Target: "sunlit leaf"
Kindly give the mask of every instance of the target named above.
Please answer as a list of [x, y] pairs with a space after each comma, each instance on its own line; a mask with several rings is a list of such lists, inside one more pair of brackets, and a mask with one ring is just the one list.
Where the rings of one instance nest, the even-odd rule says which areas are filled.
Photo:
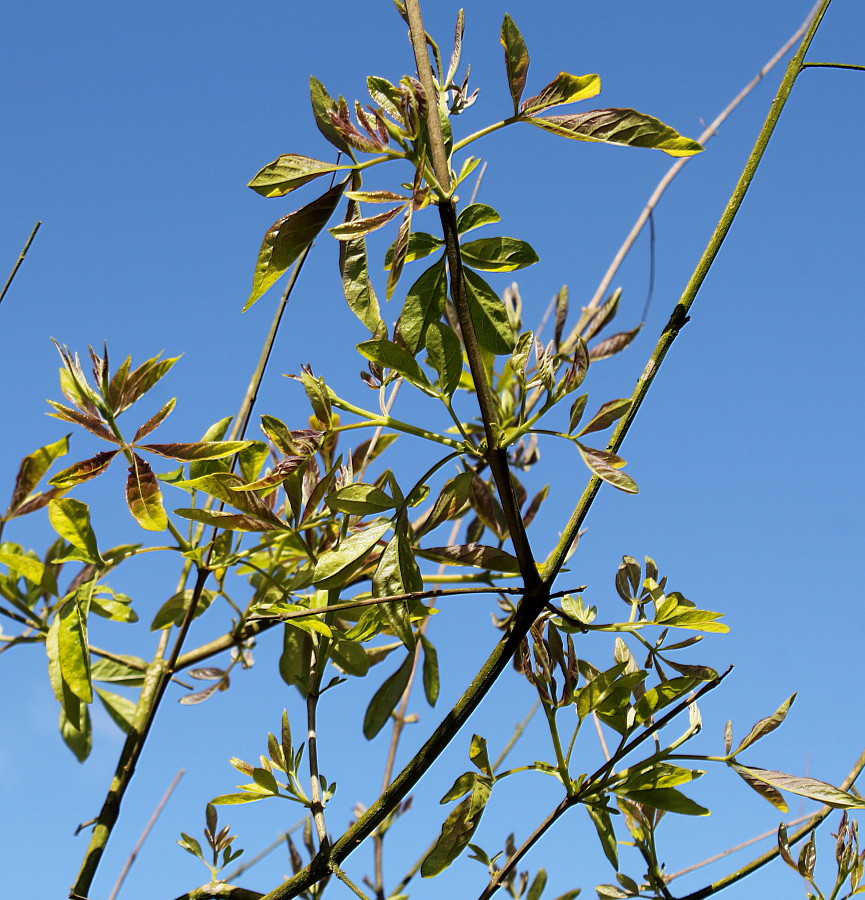
[[127, 370], [120, 379], [121, 369], [116, 373], [109, 386], [107, 401], [117, 416], [132, 405], [146, 393], [171, 370], [180, 357], [160, 359], [158, 355], [143, 363], [131, 372]]
[[755, 742], [776, 729], [782, 724], [797, 695], [795, 692], [770, 716], [762, 719], [754, 725], [749, 733], [740, 743], [733, 755], [736, 755]]
[[457, 218], [457, 230], [459, 234], [467, 233], [472, 230], [487, 224], [493, 224], [499, 222], [501, 217], [497, 211], [488, 205], [480, 203], [472, 203], [461, 210]]
[[440, 683], [438, 657], [436, 649], [427, 637], [421, 632], [420, 639], [423, 651], [422, 677], [425, 695], [428, 703], [432, 706], [436, 704], [439, 694]]
[[447, 279], [444, 256], [421, 274], [408, 290], [398, 324], [399, 334], [409, 353], [416, 354], [424, 344], [428, 329], [440, 320], [445, 308], [447, 287]]
[[[409, 236], [404, 259], [405, 263], [424, 258], [444, 247], [444, 241], [440, 238], [425, 232], [418, 232], [412, 231]], [[386, 252], [384, 268], [388, 272], [392, 266], [395, 244], [391, 244]]]
[[460, 253], [465, 264], [479, 270], [494, 272], [508, 272], [527, 267], [538, 262], [538, 256], [527, 242], [509, 237], [491, 237], [471, 241], [460, 246]]
[[[22, 552], [18, 551], [0, 549], [0, 563], [4, 564], [17, 575], [22, 576], [35, 585], [41, 585], [45, 572], [45, 567], [41, 561], [32, 556], [27, 555]], [[11, 547], [12, 545], [7, 544], [2, 546]]]
[[[400, 525], [382, 553], [373, 576], [373, 590], [375, 596], [391, 596], [423, 590], [423, 581], [406, 534], [405, 526]], [[382, 605], [382, 609], [392, 630], [409, 650], [414, 650], [415, 638], [406, 601], [393, 601]]]
[[459, 803], [451, 812], [442, 826], [441, 834], [433, 847], [424, 859], [421, 868], [421, 873], [424, 878], [435, 877], [452, 864], [467, 846], [478, 826], [486, 803], [491, 793], [491, 787], [487, 779], [475, 779], [470, 797]]
[[245, 312], [279, 279], [310, 244], [324, 227], [334, 211], [347, 184], [347, 180], [336, 185], [311, 203], [277, 221], [266, 233], [260, 248], [250, 296], [243, 308]]
[[354, 218], [328, 230], [338, 241], [350, 241], [367, 235], [383, 227], [400, 213], [406, 204], [401, 204], [376, 215], [364, 218]]
[[[369, 275], [366, 242], [364, 236], [347, 241], [340, 241], [339, 246], [339, 261], [344, 295], [350, 308], [370, 332], [375, 334], [382, 323], [378, 301]], [[356, 220], [359, 216], [356, 203], [352, 202], [348, 206], [345, 221]]]
[[625, 462], [619, 457], [611, 453], [590, 448], [580, 443], [576, 442], [583, 459], [594, 474], [615, 487], [627, 493], [638, 493], [638, 487], [631, 477], [619, 469]]
[[514, 556], [501, 549], [474, 543], [431, 548], [418, 548], [416, 553], [424, 558], [447, 565], [470, 566], [504, 573], [519, 574], [519, 562]]
[[334, 125], [329, 113], [337, 108], [337, 104], [330, 96], [322, 83], [312, 76], [310, 82], [310, 93], [315, 123], [319, 130], [328, 141], [340, 150], [346, 152], [349, 148], [339, 131]]
[[153, 416], [138, 428], [133, 439], [133, 444], [138, 442], [158, 428], [160, 424], [164, 421], [173, 410], [177, 401], [173, 397]]
[[261, 169], [247, 185], [263, 197], [276, 197], [283, 196], [318, 177], [341, 170], [353, 168], [351, 166], [332, 164], [296, 154], [284, 154]]
[[697, 816], [706, 816], [710, 814], [709, 810], [701, 806], [674, 788], [663, 788], [654, 790], [628, 791], [622, 794], [632, 801], [653, 808], [684, 815]]
[[841, 809], [865, 809], [865, 800], [831, 785], [811, 778], [791, 775], [783, 772], [733, 764], [733, 768], [740, 774], [747, 774], [753, 779], [764, 782], [775, 788], [799, 795], [831, 807]]
[[588, 356], [590, 361], [594, 362], [609, 358], [625, 349], [631, 343], [642, 328], [642, 324], [629, 331], [617, 333], [601, 341], [597, 344], [589, 351]]
[[326, 496], [325, 501], [328, 507], [334, 511], [357, 515], [377, 514], [396, 507], [396, 501], [374, 485], [365, 484], [357, 482], [346, 486]]
[[61, 490], [68, 490], [75, 486], [86, 482], [102, 474], [108, 467], [119, 450], [113, 450], [99, 453], [89, 459], [81, 461], [59, 472], [50, 479], [49, 484]]
[[734, 766], [733, 767], [744, 781], [757, 793], [778, 809], [781, 813], [787, 813], [789, 809], [788, 805], [780, 791], [772, 785], [756, 778], [752, 777], [751, 774]]
[[552, 133], [571, 139], [594, 142], [601, 142], [661, 150], [671, 156], [678, 157], [692, 156], [703, 149], [700, 144], [683, 136], [656, 118], [627, 109], [604, 109], [564, 116], [535, 116], [524, 120]]
[[126, 489], [127, 504], [131, 513], [142, 528], [151, 531], [164, 531], [168, 526], [168, 519], [164, 509], [159, 483], [149, 464], [136, 454], [133, 454], [133, 465], [129, 467]]
[[[186, 589], [176, 593], [165, 602], [156, 613], [150, 625], [150, 630], [154, 631], [181, 625], [194, 595], [194, 589]], [[203, 590], [199, 592], [199, 598], [193, 615], [193, 619], [198, 617], [209, 608], [216, 596], [213, 591]]]
[[50, 501], [48, 508], [49, 522], [56, 532], [81, 552], [83, 561], [102, 566], [103, 560], [99, 553], [95, 535], [90, 524], [89, 507], [83, 502], [70, 498], [58, 498]]
[[571, 103], [596, 96], [601, 91], [601, 81], [600, 76], [593, 74], [577, 76], [562, 72], [537, 95], [526, 99], [520, 104], [519, 111], [523, 114], [530, 115], [561, 104]]
[[252, 441], [213, 441], [207, 442], [161, 444], [149, 444], [139, 445], [139, 449], [143, 449], [165, 458], [188, 462], [202, 460], [212, 460], [227, 457], [239, 452], [252, 444]]
[[496, 354], [508, 354], [514, 350], [514, 337], [505, 307], [498, 295], [478, 274], [468, 269], [463, 269], [469, 311], [479, 344], [485, 349]]
[[577, 433], [577, 437], [594, 432], [604, 430], [624, 416], [632, 406], [630, 398], [609, 401], [605, 403], [583, 428]]
[[438, 373], [438, 386], [446, 397], [451, 397], [459, 385], [463, 370], [463, 354], [462, 345], [457, 335], [450, 326], [440, 321], [430, 322], [426, 335], [426, 348], [429, 362]]
[[513, 102], [515, 114], [519, 111], [519, 104], [525, 86], [529, 64], [529, 57], [525, 43], [519, 30], [509, 15], [505, 14], [501, 30], [500, 41], [505, 51], [505, 60], [509, 89]]
[[[243, 490], [247, 485], [240, 476], [229, 472], [217, 472], [197, 478], [178, 482], [177, 487], [202, 491], [254, 518], [266, 523], [270, 528], [283, 529], [287, 527], [270, 509], [258, 495], [251, 491]], [[186, 518], [196, 518], [180, 512]]]
[[413, 209], [412, 204], [407, 204], [404, 209], [403, 217], [401, 221], [396, 239], [393, 246], [393, 251], [386, 286], [386, 298], [390, 300], [401, 276], [406, 259], [411, 230], [412, 215]]
[[368, 556], [391, 526], [390, 521], [372, 525], [343, 539], [335, 549], [325, 551], [318, 558], [312, 582], [320, 589], [329, 589], [339, 587], [348, 582], [362, 566]]
[[128, 698], [106, 690], [102, 688], [97, 687], [95, 691], [110, 717], [124, 733], [129, 733], [133, 726], [136, 704]]
[[586, 804], [586, 809], [596, 829], [604, 854], [614, 868], [618, 870], [618, 844], [609, 811], [606, 807]]
[[285, 531], [287, 526], [281, 523], [277, 524], [271, 521], [266, 521], [248, 514], [189, 508], [175, 509], [175, 514], [183, 518], [230, 531], [245, 532], [258, 532]]
[[56, 459], [68, 453], [68, 435], [53, 443], [40, 448], [22, 459], [19, 467], [5, 519], [12, 518], [14, 513], [24, 502]]
[[391, 369], [404, 377], [411, 383], [426, 393], [434, 396], [435, 392], [431, 384], [418, 363], [407, 350], [395, 343], [384, 340], [372, 340], [357, 345], [358, 352], [363, 356], [384, 368]]
[[92, 748], [92, 726], [88, 706], [82, 701], [78, 701], [80, 709], [76, 725], [67, 717], [67, 708], [61, 707], [59, 718], [59, 727], [62, 739], [67, 746], [73, 753], [79, 762], [84, 762], [88, 757]]

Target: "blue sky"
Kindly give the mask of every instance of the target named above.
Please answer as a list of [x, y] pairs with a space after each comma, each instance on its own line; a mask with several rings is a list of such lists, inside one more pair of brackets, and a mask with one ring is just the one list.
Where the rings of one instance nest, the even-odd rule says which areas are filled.
[[[178, 409], [161, 431], [164, 440], [191, 440], [238, 407], [276, 300], [274, 292], [241, 317], [261, 236], [270, 224], [302, 201], [261, 199], [244, 184], [280, 152], [331, 158], [308, 110], [308, 77], [314, 73], [334, 93], [362, 97], [368, 73], [396, 80], [412, 66], [404, 26], [390, 3], [240, 4], [65, 5], [36, 1], [8, 8], [0, 46], [4, 135], [0, 172], [0, 267], [5, 275], [37, 218], [44, 224], [0, 312], [0, 363], [5, 374], [0, 472], [9, 492], [20, 457], [67, 432], [46, 410], [45, 397], [58, 398], [54, 338], [80, 352], [106, 341], [115, 359], [184, 354], [153, 396], [153, 409], [177, 394]], [[673, 585], [704, 608], [725, 611], [732, 634], [704, 642], [698, 661], [736, 670], [703, 704], [705, 753], [721, 752], [724, 722], [731, 717], [740, 736], [796, 689], [800, 696], [784, 728], [752, 751], [751, 763], [837, 782], [862, 749], [859, 661], [863, 631], [861, 438], [862, 230], [863, 73], [814, 69], [801, 76], [746, 203], [623, 450], [642, 492], [634, 498], [603, 489], [572, 570], [598, 605], [613, 601], [613, 576], [622, 554], [654, 557]], [[542, 87], [559, 71], [602, 74], [604, 92], [587, 106], [633, 106], [695, 137], [806, 16], [809, 0], [709, 3], [627, 0], [606, 4], [469, 3], [464, 57], [481, 92], [463, 127], [472, 131], [510, 111], [498, 34], [505, 10], [520, 26], [532, 57], [528, 90]], [[585, 302], [670, 159], [659, 153], [564, 142], [530, 128], [512, 128], [477, 148], [489, 163], [478, 198], [500, 210], [504, 232], [530, 241], [542, 263], [518, 275], [528, 323], [539, 320], [556, 289], [567, 283], [573, 309]], [[299, 715], [297, 699], [273, 679], [277, 648], [262, 640], [257, 665], [226, 693], [197, 708], [166, 704], [91, 896], [105, 898], [141, 828], [178, 767], [188, 772], [136, 863], [120, 897], [172, 897], [206, 880], [205, 871], [173, 844], [180, 831], [201, 833], [204, 802], [238, 783], [228, 757], [256, 758], [285, 705]], [[95, 815], [121, 743], [116, 728], [99, 718], [93, 757], [82, 768], [61, 744], [41, 647], [17, 648], [0, 659], [4, 706], [0, 736], [0, 801], [7, 812], [4, 883], [9, 896], [64, 897], [85, 847], [74, 826]], [[628, 395], [730, 193], [781, 75], [779, 66], [676, 181], [656, 214], [657, 268], [653, 303], [643, 335], [588, 383], [593, 402]], [[300, 391], [279, 375], [311, 362], [338, 390], [362, 397], [352, 345], [366, 337], [340, 297], [333, 242], [320, 240], [292, 300], [258, 409], [286, 419], [307, 415]], [[668, 867], [673, 871], [778, 825], [775, 811], [719, 770], [689, 789], [714, 815], [669, 828]], [[449, 670], [437, 711], [422, 706], [405, 749], [422, 740], [494, 644], [487, 599], [445, 606], [430, 631]], [[367, 747], [359, 728], [371, 681], [348, 704], [324, 710], [323, 738], [345, 728], [326, 770], [341, 785], [331, 814], [336, 829], [378, 784], [384, 737]], [[579, 811], [534, 851], [527, 863], [551, 872], [547, 896], [612, 878]], [[439, 773], [423, 781], [393, 859], [394, 875], [435, 837], [444, 811], [433, 804], [465, 764], [470, 731], [458, 736]], [[525, 835], [559, 798], [538, 775], [507, 785], [476, 839], [497, 848], [510, 827]], [[581, 463], [551, 445], [534, 479], [554, 481], [553, 494], [537, 524], [540, 546], [551, 546], [585, 480]], [[127, 650], [148, 654], [148, 618], [173, 588], [175, 571], [147, 558], [132, 565], [123, 588], [141, 603], [143, 626], [110, 633]], [[812, 48], [810, 59], [861, 64], [862, 4], [835, 0]], [[526, 684], [505, 678], [479, 711], [474, 730], [500, 745], [530, 697]], [[295, 809], [260, 805], [223, 812], [251, 856], [297, 818]], [[112, 543], [142, 539], [120, 502], [120, 475], [79, 491]], [[621, 326], [638, 323], [648, 282], [648, 245], [644, 236], [614, 282], [624, 289]], [[476, 896], [483, 883], [481, 867], [462, 862], [438, 882], [415, 884], [413, 897]], [[796, 879], [777, 868], [725, 896], [797, 895]], [[426, 27], [448, 47], [457, 7], [427, 3]], [[278, 852], [241, 883], [269, 890], [289, 866]], [[47, 540], [44, 522], [33, 518], [7, 530], [8, 539], [38, 547]], [[548, 752], [535, 728], [513, 758], [530, 762]], [[691, 890], [727, 871], [723, 862], [690, 878]], [[70, 460], [102, 449], [75, 433]], [[348, 869], [357, 881], [368, 868], [361, 853]]]

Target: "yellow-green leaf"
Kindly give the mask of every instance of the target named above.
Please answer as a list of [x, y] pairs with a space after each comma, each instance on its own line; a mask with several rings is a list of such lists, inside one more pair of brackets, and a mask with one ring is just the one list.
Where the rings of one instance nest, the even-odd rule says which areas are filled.
[[133, 454], [133, 465], [129, 467], [126, 489], [127, 504], [133, 516], [142, 528], [151, 531], [164, 531], [169, 524], [163, 505], [162, 496], [158, 480], [147, 462], [140, 458], [137, 454]]

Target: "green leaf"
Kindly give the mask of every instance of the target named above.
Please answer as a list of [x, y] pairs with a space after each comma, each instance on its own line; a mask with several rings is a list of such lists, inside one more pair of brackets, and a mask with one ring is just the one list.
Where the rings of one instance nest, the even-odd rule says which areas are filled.
[[667, 763], [658, 762], [647, 768], [643, 765], [638, 765], [619, 774], [624, 777], [624, 781], [618, 785], [616, 789], [628, 794], [635, 790], [652, 790], [675, 787], [692, 781], [706, 773], [701, 770], [690, 770]]
[[255, 192], [265, 197], [278, 197], [283, 196], [318, 177], [341, 170], [353, 168], [349, 165], [340, 165], [324, 162], [296, 154], [286, 154], [280, 156], [274, 161], [262, 168], [248, 184]]
[[173, 410], [176, 404], [176, 399], [172, 398], [155, 414], [137, 429], [134, 437], [132, 443], [135, 444], [157, 429]]
[[113, 450], [98, 453], [89, 459], [81, 461], [59, 472], [50, 479], [49, 484], [61, 490], [68, 490], [75, 486], [86, 482], [98, 476], [107, 469], [114, 457], [119, 451]]
[[245, 312], [281, 277], [301, 254], [309, 246], [324, 227], [334, 211], [347, 184], [347, 180], [336, 185], [311, 203], [277, 221], [266, 233], [260, 248], [250, 296], [243, 308]]
[[493, 774], [488, 756], [487, 747], [487, 741], [482, 737], [475, 734], [472, 738], [469, 754], [470, 761], [479, 769], [481, 773], [492, 778]]
[[132, 728], [136, 709], [136, 704], [126, 697], [114, 693], [98, 687], [95, 691], [110, 717], [123, 732], [128, 734]]
[[284, 531], [288, 528], [283, 524], [275, 524], [271, 521], [266, 521], [253, 515], [189, 508], [174, 509], [176, 515], [186, 519], [230, 531], [258, 533], [259, 532]]
[[782, 724], [797, 695], [795, 692], [770, 716], [762, 719], [754, 725], [749, 733], [740, 743], [733, 755], [736, 755], [755, 742], [776, 729]]
[[[176, 486], [186, 489], [200, 490], [230, 505], [270, 527], [269, 530], [280, 529], [284, 530], [288, 527], [276, 516], [259, 496], [253, 492], [245, 489], [248, 486], [241, 477], [229, 472], [215, 472], [201, 477], [178, 482]], [[197, 516], [188, 515], [190, 511], [186, 509], [183, 513], [177, 512], [187, 518], [191, 518], [196, 521], [205, 521]], [[211, 512], [207, 515], [216, 515], [220, 519], [229, 514]], [[258, 527], [251, 530], [264, 530]], [[205, 513], [204, 509], [196, 512]]]
[[210, 802], [215, 805], [235, 805], [253, 802], [264, 799], [273, 795], [262, 793], [241, 792], [243, 793], [232, 793], [218, 796]]
[[362, 646], [357, 642], [336, 637], [331, 645], [331, 659], [343, 672], [358, 677], [366, 676], [370, 667], [370, 661]]
[[460, 246], [460, 252], [464, 263], [472, 268], [492, 272], [508, 272], [527, 267], [538, 262], [538, 256], [528, 242], [508, 237], [491, 237], [472, 241]]
[[[386, 547], [380, 558], [373, 577], [373, 590], [375, 596], [390, 596], [422, 590], [423, 582], [404, 527], [400, 526]], [[408, 604], [404, 601], [395, 601], [382, 604], [382, 609], [393, 631], [410, 651], [415, 647], [415, 638], [408, 609]]]
[[530, 60], [524, 40], [519, 30], [509, 15], [505, 14], [501, 30], [500, 41], [505, 51], [505, 61], [509, 88], [514, 106], [514, 113], [518, 113], [520, 100], [525, 86]]
[[444, 256], [422, 273], [409, 289], [399, 318], [398, 329], [401, 338], [410, 354], [415, 355], [424, 344], [430, 327], [438, 324], [445, 309], [447, 288], [447, 279]]
[[55, 460], [68, 452], [68, 435], [54, 443], [41, 447], [21, 460], [7, 511], [4, 517], [5, 520], [12, 519]]
[[390, 521], [372, 525], [341, 540], [337, 547], [320, 555], [315, 567], [313, 582], [318, 589], [328, 590], [339, 587], [347, 583], [362, 566], [371, 552], [391, 526]]
[[604, 430], [624, 416], [631, 407], [631, 400], [627, 398], [614, 400], [604, 403], [587, 424], [577, 433], [577, 437], [594, 432]]
[[462, 545], [453, 545], [445, 547], [423, 548], [418, 548], [416, 552], [421, 557], [447, 565], [468, 566], [510, 574], [519, 574], [519, 562], [514, 556], [501, 549], [474, 543]]
[[626, 463], [621, 458], [607, 451], [602, 451], [585, 446], [579, 442], [575, 442], [585, 462], [595, 475], [626, 493], [638, 493], [638, 487], [632, 478], [619, 469]]
[[[186, 612], [193, 598], [194, 593], [193, 589], [186, 589], [175, 594], [166, 601], [157, 612], [149, 627], [151, 631], [161, 630], [173, 626], [180, 626], [185, 618]], [[216, 596], [215, 592], [208, 590], [201, 590], [193, 619], [197, 618], [209, 608]]]
[[[621, 794], [631, 801], [654, 808], [684, 815], [697, 816], [706, 816], [710, 814], [709, 810], [701, 806], [674, 788], [663, 788], [654, 790], [621, 791]], [[620, 793], [617, 788], [616, 793]]]
[[608, 143], [661, 150], [672, 157], [688, 157], [702, 151], [702, 145], [683, 136], [659, 120], [631, 109], [617, 109], [613, 108], [563, 116], [535, 116], [524, 120], [552, 133], [575, 140]]
[[463, 269], [469, 311], [478, 341], [482, 348], [499, 355], [512, 353], [514, 347], [514, 337], [505, 306], [490, 285], [476, 273], [468, 269]]
[[357, 350], [361, 355], [385, 368], [391, 369], [404, 377], [417, 388], [430, 395], [435, 396], [435, 392], [431, 384], [415, 359], [407, 350], [395, 343], [385, 340], [374, 340], [357, 344]]
[[415, 525], [415, 532], [416, 538], [432, 530], [443, 522], [458, 517], [465, 509], [469, 502], [474, 477], [472, 472], [463, 472], [446, 482], [439, 495], [425, 520]]
[[614, 869], [618, 870], [618, 845], [609, 810], [605, 807], [586, 804], [586, 809], [596, 829], [604, 854]]
[[358, 482], [346, 486], [330, 494], [325, 498], [325, 502], [331, 510], [354, 515], [360, 515], [377, 514], [396, 507], [396, 501], [381, 490], [373, 485]]
[[114, 413], [118, 415], [137, 401], [168, 373], [180, 357], [160, 359], [158, 355], [143, 363], [133, 371], [128, 371], [128, 359], [115, 374], [109, 385], [106, 398]]
[[683, 676], [663, 682], [647, 691], [640, 697], [636, 704], [636, 722], [641, 723], [647, 721], [658, 710], [664, 707], [692, 689], [698, 682], [697, 678]]
[[[345, 299], [352, 311], [369, 331], [375, 335], [382, 323], [378, 300], [369, 276], [367, 250], [365, 238], [360, 237], [347, 241], [340, 241], [339, 246], [339, 261]], [[356, 203], [350, 201], [346, 215], [346, 222], [359, 217]]]
[[501, 217], [496, 210], [486, 204], [476, 203], [472, 203], [463, 209], [459, 214], [457, 218], [457, 230], [459, 234], [463, 234], [487, 224], [493, 224], [499, 222]]
[[491, 793], [491, 786], [487, 780], [478, 778], [473, 785], [471, 796], [464, 800], [453, 809], [443, 824], [440, 836], [432, 849], [424, 859], [421, 868], [421, 873], [424, 878], [434, 877], [446, 869], [462, 852], [470, 841], [480, 821], [484, 807]]
[[92, 662], [91, 671], [91, 678], [95, 681], [101, 681], [120, 685], [137, 686], [143, 684], [146, 666], [145, 660], [137, 657], [116, 655], [113, 659], [99, 658]]
[[296, 687], [304, 698], [307, 697], [311, 668], [312, 641], [309, 634], [287, 622], [284, 627], [283, 638], [283, 648], [279, 661], [279, 673], [287, 685]]
[[329, 229], [330, 234], [340, 241], [352, 241], [371, 233], [383, 227], [394, 218], [405, 208], [405, 203], [397, 206], [373, 216], [362, 218], [355, 218], [345, 221], [341, 224]]
[[367, 740], [373, 739], [386, 724], [399, 701], [407, 686], [411, 674], [413, 657], [408, 653], [399, 668], [390, 676], [385, 681], [374, 694], [366, 711], [363, 724], [363, 733]]
[[578, 690], [575, 696], [577, 716], [582, 720], [587, 716], [614, 690], [615, 684], [627, 666], [626, 662], [621, 662], [593, 678], [588, 683]]
[[33, 556], [26, 555], [19, 550], [14, 551], [0, 550], [0, 562], [6, 565], [13, 572], [25, 578], [34, 585], [41, 585], [45, 574], [45, 565]]
[[[411, 231], [405, 251], [405, 262], [409, 262], [429, 256], [444, 246], [443, 240], [428, 233]], [[392, 267], [393, 257], [395, 248], [395, 242], [386, 251], [384, 268], [388, 272]]]
[[[398, 234], [393, 246], [393, 253], [386, 286], [386, 297], [389, 301], [401, 276], [406, 259], [409, 239], [410, 240], [413, 205], [409, 203], [405, 205], [403, 217], [399, 227]], [[416, 181], [421, 176], [417, 174]]]
[[763, 782], [775, 788], [799, 795], [831, 807], [841, 809], [865, 809], [865, 800], [824, 782], [810, 778], [790, 775], [783, 772], [733, 764], [733, 768], [744, 777], [745, 773], [755, 780]]
[[168, 519], [163, 506], [162, 496], [158, 481], [149, 464], [136, 454], [133, 454], [133, 465], [129, 467], [126, 488], [127, 503], [131, 513], [142, 528], [151, 531], [165, 531], [168, 526]]
[[310, 90], [311, 102], [316, 125], [325, 138], [338, 149], [344, 152], [350, 152], [348, 145], [334, 124], [329, 113], [336, 110], [337, 104], [330, 96], [322, 83], [312, 76], [310, 82]]
[[88, 505], [72, 498], [58, 498], [50, 501], [48, 505], [48, 518], [54, 530], [80, 552], [80, 557], [83, 561], [96, 565], [105, 565], [99, 553], [95, 535], [91, 527]]
[[425, 695], [430, 706], [435, 706], [439, 695], [440, 684], [438, 658], [436, 649], [426, 636], [421, 632], [420, 639], [423, 651], [423, 657], [422, 676]]
[[438, 321], [430, 323], [426, 333], [426, 348], [429, 362], [438, 374], [438, 385], [443, 394], [447, 397], [451, 397], [459, 385], [463, 370], [463, 358], [462, 345], [458, 337], [451, 327], [442, 322]]
[[774, 786], [753, 777], [748, 773], [735, 766], [733, 767], [740, 776], [753, 790], [783, 813], [789, 812], [789, 808], [781, 793]]
[[80, 708], [78, 720], [80, 727], [72, 722], [67, 716], [65, 707], [61, 707], [59, 718], [59, 727], [62, 739], [80, 762], [84, 762], [89, 756], [92, 746], [92, 727], [88, 707], [81, 701], [77, 701]]
[[547, 875], [545, 869], [540, 869], [533, 880], [526, 896], [526, 900], [539, 900], [546, 885], [547, 881]]
[[190, 443], [152, 444], [139, 445], [138, 449], [143, 449], [165, 458], [187, 462], [219, 459], [233, 455], [248, 447], [255, 442], [248, 441], [214, 441]]
[[574, 102], [593, 97], [600, 93], [601, 87], [601, 78], [596, 74], [592, 74], [577, 76], [562, 72], [537, 95], [523, 101], [520, 105], [519, 111], [525, 115], [530, 115], [558, 105]]
[[[64, 685], [80, 700], [87, 704], [93, 701], [89, 648], [87, 638], [87, 622], [95, 581], [89, 580], [78, 587], [72, 596], [61, 605], [50, 628], [50, 642], [47, 647], [50, 660], [54, 658]], [[58, 691], [55, 683], [55, 695], [59, 694], [58, 699], [67, 711], [67, 716], [76, 728], [79, 724], [74, 710], [69, 710], [68, 698]]]

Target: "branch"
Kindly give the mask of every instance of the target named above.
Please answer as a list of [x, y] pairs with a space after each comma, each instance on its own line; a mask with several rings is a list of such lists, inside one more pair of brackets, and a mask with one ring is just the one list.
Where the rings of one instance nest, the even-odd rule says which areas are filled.
[[41, 221], [37, 221], [34, 227], [8, 277], [0, 294], [0, 302], [1, 304], [27, 253], [42, 223]]

